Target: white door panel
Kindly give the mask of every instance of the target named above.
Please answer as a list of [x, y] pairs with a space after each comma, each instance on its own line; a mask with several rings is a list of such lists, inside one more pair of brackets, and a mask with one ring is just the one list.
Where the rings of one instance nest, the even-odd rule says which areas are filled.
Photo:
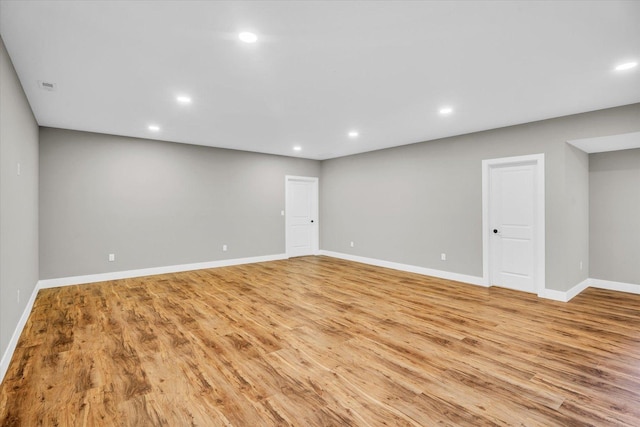
[[311, 247], [312, 243], [311, 234], [309, 231], [309, 227], [305, 225], [294, 225], [290, 227], [291, 235], [291, 246], [298, 249]]
[[535, 200], [535, 182], [536, 164], [526, 164], [525, 165], [492, 167], [490, 171], [490, 184], [489, 207], [490, 222], [492, 230], [490, 239], [491, 253], [491, 284], [528, 292], [536, 292], [534, 276], [535, 268], [534, 250]]
[[496, 184], [494, 188], [498, 193], [500, 205], [499, 208], [502, 223], [506, 225], [521, 226], [531, 226], [533, 219], [533, 165], [527, 166], [520, 166], [500, 168], [494, 168], [494, 183]]
[[291, 191], [291, 204], [290, 208], [292, 217], [301, 220], [311, 219], [311, 195], [309, 189], [309, 182], [302, 182], [290, 181]]

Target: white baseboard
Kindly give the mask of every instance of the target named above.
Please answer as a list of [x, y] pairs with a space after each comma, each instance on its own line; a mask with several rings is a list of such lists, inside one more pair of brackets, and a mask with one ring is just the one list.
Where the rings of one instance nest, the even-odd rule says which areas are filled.
[[640, 284], [636, 284], [612, 281], [604, 280], [600, 279], [588, 278], [573, 287], [567, 291], [558, 291], [550, 289], [546, 289], [538, 294], [540, 297], [563, 302], [567, 302], [585, 290], [589, 287], [636, 294], [640, 294]]
[[590, 286], [596, 288], [612, 290], [616, 291], [632, 293], [636, 294], [640, 294], [640, 284], [636, 284], [620, 282], [597, 279], [590, 279]]
[[[421, 267], [392, 262], [336, 252], [331, 251], [321, 250], [319, 255], [324, 255], [336, 258], [404, 271], [426, 275], [485, 287], [490, 286], [483, 278]], [[538, 297], [563, 302], [567, 302], [586, 289], [590, 286], [601, 287], [607, 289], [630, 292], [640, 293], [640, 286], [615, 282], [597, 281], [601, 286], [591, 284], [594, 279], [586, 279], [567, 291], [560, 291], [552, 289], [544, 289], [538, 293]]]
[[467, 275], [410, 265], [359, 256], [331, 251], [321, 250], [319, 255], [324, 255], [332, 257], [382, 267], [419, 274], [461, 282], [479, 286], [488, 287], [487, 282], [481, 277]]
[[544, 289], [537, 295], [542, 298], [549, 299], [562, 302], [567, 302], [586, 289], [591, 285], [591, 279], [586, 279], [566, 291], [561, 291], [550, 289]]
[[271, 255], [224, 260], [169, 266], [140, 269], [107, 273], [39, 280], [38, 284], [40, 289], [58, 287], [71, 285], [92, 283], [154, 275], [181, 272], [246, 264], [287, 259], [287, 254], [277, 254]]
[[582, 292], [591, 286], [591, 281], [592, 279], [587, 278], [567, 291], [566, 293], [567, 297], [567, 302], [569, 301]]
[[551, 300], [563, 302], [568, 302], [567, 296], [567, 292], [550, 289], [544, 289], [538, 292], [538, 297]]
[[7, 347], [0, 361], [0, 383], [2, 382], [6, 373], [22, 332], [31, 312], [37, 295], [40, 288], [37, 283], [26, 305]]

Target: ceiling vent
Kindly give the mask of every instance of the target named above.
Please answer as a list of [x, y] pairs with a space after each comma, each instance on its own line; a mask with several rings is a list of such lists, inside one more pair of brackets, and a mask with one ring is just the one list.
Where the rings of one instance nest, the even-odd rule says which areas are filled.
[[40, 80], [38, 81], [38, 85], [41, 89], [49, 91], [55, 91], [57, 87], [58, 86], [54, 83]]

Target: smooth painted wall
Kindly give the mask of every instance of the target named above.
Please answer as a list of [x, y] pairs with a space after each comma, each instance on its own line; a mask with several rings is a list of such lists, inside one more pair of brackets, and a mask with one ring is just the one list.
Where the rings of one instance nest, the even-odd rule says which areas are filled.
[[640, 288], [640, 148], [589, 155], [590, 211], [590, 278], [635, 284]]
[[[183, 144], [49, 128], [40, 129], [40, 279], [46, 279], [240, 258], [281, 254], [285, 252], [285, 217], [280, 214], [285, 208], [285, 175], [320, 176], [320, 163], [316, 161]], [[116, 262], [108, 262], [108, 253], [115, 253]], [[222, 252], [222, 244], [228, 245], [228, 252]]]
[[[640, 104], [626, 106], [415, 144], [324, 161], [322, 167], [321, 215], [323, 222], [321, 229], [321, 249], [479, 277], [482, 277], [482, 212], [481, 161], [487, 159], [541, 153], [545, 153], [546, 221], [546, 288], [565, 292], [587, 275], [584, 264], [588, 258], [588, 204], [585, 190], [588, 184], [584, 156], [566, 149], [566, 140], [616, 134], [640, 130]], [[440, 261], [440, 253], [447, 253], [447, 261]], [[579, 270], [578, 258], [583, 258], [583, 271]]]
[[[4, 354], [38, 280], [38, 126], [12, 64], [3, 42], [0, 37], [0, 355]], [[16, 171], [20, 162], [20, 176]]]
[[564, 230], [565, 245], [564, 258], [566, 274], [566, 281], [567, 286], [578, 284], [589, 278], [589, 158], [588, 154], [572, 145], [564, 143], [565, 157], [565, 210], [564, 219], [565, 223]]

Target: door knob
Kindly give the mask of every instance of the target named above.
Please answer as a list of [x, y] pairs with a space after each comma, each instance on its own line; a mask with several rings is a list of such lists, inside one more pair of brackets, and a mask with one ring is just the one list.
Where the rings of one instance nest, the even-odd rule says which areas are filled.
[[498, 233], [498, 230], [497, 229], [493, 229], [493, 233], [496, 234]]

